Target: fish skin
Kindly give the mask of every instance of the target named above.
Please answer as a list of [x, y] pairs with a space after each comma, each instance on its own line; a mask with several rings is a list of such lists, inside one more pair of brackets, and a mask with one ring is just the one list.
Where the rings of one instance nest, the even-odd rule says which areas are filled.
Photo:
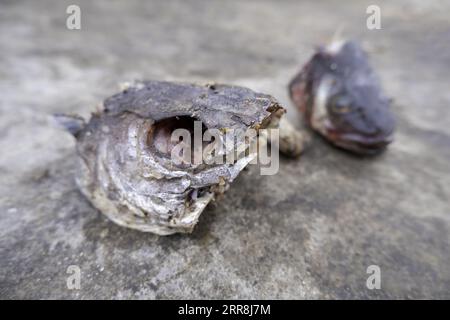
[[[80, 189], [96, 208], [117, 224], [142, 231], [163, 235], [178, 233], [191, 233], [201, 213], [208, 203], [226, 190], [239, 173], [257, 154], [252, 153], [240, 158], [233, 164], [180, 167], [174, 166], [170, 157], [161, 156], [148, 145], [148, 135], [153, 125], [164, 119], [183, 116], [194, 117], [202, 121], [206, 128], [245, 130], [249, 128], [263, 128], [271, 123], [272, 117], [278, 117], [283, 113], [283, 109], [274, 98], [268, 95], [256, 93], [247, 88], [215, 84], [206, 86], [183, 83], [152, 81], [136, 82], [121, 92], [105, 99], [103, 111], [93, 114], [82, 130], [77, 131], [76, 139], [79, 168], [76, 180]], [[236, 141], [234, 146], [237, 150], [242, 142]]]

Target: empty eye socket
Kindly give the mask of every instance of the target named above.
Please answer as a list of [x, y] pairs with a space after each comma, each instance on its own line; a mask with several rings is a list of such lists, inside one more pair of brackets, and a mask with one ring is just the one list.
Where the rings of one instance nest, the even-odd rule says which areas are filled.
[[338, 96], [332, 100], [331, 103], [331, 108], [332, 112], [340, 114], [344, 114], [350, 112], [351, 110], [351, 100], [346, 96]]
[[[182, 129], [187, 133], [187, 137], [191, 139], [191, 141], [184, 141], [191, 146], [191, 150], [192, 160], [196, 152], [202, 152], [195, 149], [196, 144], [194, 140], [196, 132], [195, 126], [200, 124], [201, 132], [200, 140], [207, 128], [199, 119], [188, 116], [177, 116], [158, 121], [153, 124], [148, 133], [147, 139], [147, 143], [149, 147], [160, 155], [167, 158], [171, 156], [172, 149], [183, 140], [183, 136], [175, 136], [180, 140], [176, 141], [172, 141], [172, 136], [175, 130]], [[201, 141], [205, 144], [208, 142]]]

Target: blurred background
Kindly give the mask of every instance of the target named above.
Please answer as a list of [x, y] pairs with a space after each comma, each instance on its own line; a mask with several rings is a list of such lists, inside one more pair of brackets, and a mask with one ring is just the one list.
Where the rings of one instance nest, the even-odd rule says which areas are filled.
[[[450, 75], [450, 3], [446, 1], [274, 1], [28, 1], [0, 0], [0, 222], [0, 298], [187, 298], [292, 298], [296, 299], [399, 298], [450, 298]], [[301, 118], [288, 99], [287, 85], [319, 45], [328, 43], [340, 27], [345, 38], [358, 40], [367, 51], [388, 95], [394, 99], [393, 109], [398, 121], [397, 138], [385, 153], [375, 158], [359, 158], [334, 148], [313, 134], [311, 148], [298, 160], [281, 159], [280, 173], [274, 176], [261, 176], [255, 167], [243, 172], [222, 199], [205, 209], [193, 234], [160, 237], [118, 227], [92, 208], [75, 187], [73, 178], [75, 167], [74, 139], [53, 125], [48, 116], [56, 112], [76, 113], [87, 117], [103, 99], [117, 92], [119, 83], [136, 79], [149, 79], [206, 82], [213, 81], [241, 85], [275, 96], [288, 111], [288, 118], [296, 127], [302, 127]], [[381, 30], [368, 30], [366, 8], [372, 3], [381, 8]], [[71, 30], [66, 27], [67, 7], [74, 4], [81, 8], [81, 30]], [[71, 264], [81, 268], [81, 290], [69, 290], [66, 285], [67, 269]], [[381, 271], [381, 289], [369, 290], [366, 285], [369, 265], [378, 265]]]

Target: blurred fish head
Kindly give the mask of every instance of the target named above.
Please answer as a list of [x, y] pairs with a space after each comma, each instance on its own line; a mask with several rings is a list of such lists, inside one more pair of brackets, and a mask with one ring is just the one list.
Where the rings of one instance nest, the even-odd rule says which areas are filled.
[[342, 79], [331, 77], [325, 77], [321, 82], [318, 88], [316, 99], [314, 103], [311, 118], [311, 125], [324, 134], [327, 138], [340, 147], [360, 153], [365, 153], [369, 154], [376, 153], [384, 149], [393, 140], [394, 124], [394, 120], [390, 112], [390, 100], [380, 96], [372, 87], [368, 86], [356, 87], [348, 88]]
[[303, 102], [302, 109], [310, 126], [321, 134], [332, 143], [342, 148], [361, 154], [374, 154], [384, 150], [387, 145], [393, 141], [393, 136], [395, 121], [390, 109], [391, 101], [382, 94], [378, 78], [368, 64], [367, 57], [363, 50], [354, 42], [338, 42], [319, 50], [303, 70], [303, 80], [291, 83], [291, 95], [295, 101]]

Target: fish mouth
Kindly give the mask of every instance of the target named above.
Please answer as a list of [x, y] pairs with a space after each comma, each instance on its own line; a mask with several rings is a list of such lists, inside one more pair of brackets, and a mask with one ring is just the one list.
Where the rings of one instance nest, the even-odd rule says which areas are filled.
[[361, 154], [366, 154], [370, 155], [377, 154], [385, 150], [388, 145], [393, 141], [393, 131], [388, 133], [381, 133], [374, 135], [365, 135], [357, 133], [343, 133], [336, 135], [333, 141], [336, 145], [342, 148]]

